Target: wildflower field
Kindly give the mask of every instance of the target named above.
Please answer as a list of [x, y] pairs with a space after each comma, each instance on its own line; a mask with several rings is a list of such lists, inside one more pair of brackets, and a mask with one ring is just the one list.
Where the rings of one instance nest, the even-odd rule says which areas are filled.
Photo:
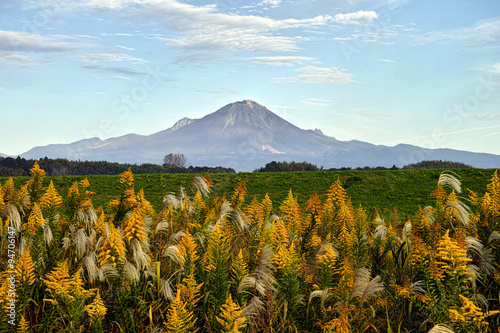
[[11, 177], [0, 184], [0, 308], [0, 332], [387, 332], [500, 332], [500, 179], [495, 170], [481, 191], [465, 189], [456, 175], [444, 171], [428, 190], [429, 205], [422, 205], [407, 217], [378, 215], [364, 209], [362, 203], [354, 205], [340, 179], [332, 181], [323, 193], [307, 192], [307, 200], [299, 200], [292, 190], [280, 201], [272, 200], [264, 188], [260, 197], [249, 195], [246, 180], [239, 181], [227, 195], [216, 195], [217, 184], [209, 174], [192, 177], [190, 185], [160, 197], [161, 209], [146, 199], [147, 192], [138, 187], [131, 171], [125, 171], [116, 180], [116, 195], [103, 204], [93, 205], [98, 191], [86, 177], [69, 185], [64, 198], [35, 162], [30, 177], [17, 186]]

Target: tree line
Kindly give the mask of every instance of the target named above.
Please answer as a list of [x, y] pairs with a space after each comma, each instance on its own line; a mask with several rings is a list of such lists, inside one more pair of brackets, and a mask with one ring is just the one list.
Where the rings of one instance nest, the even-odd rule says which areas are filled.
[[406, 165], [399, 169], [395, 164], [390, 168], [381, 166], [373, 167], [366, 166], [353, 168], [349, 167], [333, 168], [325, 169], [314, 164], [306, 162], [294, 162], [296, 161], [288, 162], [284, 161], [280, 162], [274, 161], [268, 163], [263, 167], [253, 170], [256, 172], [282, 172], [305, 171], [320, 171], [318, 170], [330, 171], [371, 170], [379, 170], [420, 169], [459, 169], [472, 168], [472, 166], [459, 162], [436, 160], [425, 160], [420, 162]]
[[149, 163], [139, 164], [125, 164], [113, 162], [101, 161], [71, 161], [67, 159], [51, 159], [46, 157], [38, 160], [32, 159], [27, 159], [19, 157], [15, 158], [10, 157], [0, 158], [0, 176], [29, 176], [31, 168], [36, 160], [41, 168], [45, 170], [48, 176], [81, 175], [117, 175], [129, 169], [135, 174], [170, 173], [204, 173], [208, 171], [212, 173], [234, 173], [235, 169], [221, 167], [193, 166], [186, 167], [186, 166], [161, 165]]
[[[208, 171], [212, 173], [235, 173], [234, 169], [220, 166], [216, 167], [200, 166], [187, 166], [187, 160], [183, 154], [169, 154], [164, 157], [163, 165], [150, 163], [138, 164], [125, 164], [113, 162], [101, 161], [71, 161], [67, 159], [51, 159], [46, 157], [38, 160], [32, 159], [5, 157], [0, 157], [0, 176], [29, 176], [31, 167], [36, 160], [41, 168], [45, 170], [48, 176], [81, 175], [117, 175], [129, 169], [135, 174], [172, 173], [204, 173]], [[396, 170], [401, 169], [394, 165], [390, 168], [380, 166], [376, 167], [359, 167], [355, 168], [347, 167], [325, 169], [314, 164], [305, 161], [301, 162], [273, 161], [253, 171], [256, 172], [283, 172], [306, 171], [338, 171], [361, 170]], [[433, 161], [423, 161], [403, 166], [402, 169], [456, 169], [471, 168], [472, 166], [462, 163], [449, 161], [435, 160]]]

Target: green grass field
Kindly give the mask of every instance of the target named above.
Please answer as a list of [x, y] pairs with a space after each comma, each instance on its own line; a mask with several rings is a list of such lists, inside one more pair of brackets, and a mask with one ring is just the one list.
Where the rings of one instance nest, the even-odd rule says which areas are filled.
[[[232, 194], [234, 186], [240, 181], [246, 180], [247, 188], [247, 201], [250, 202], [254, 196], [261, 200], [267, 193], [273, 202], [275, 211], [287, 195], [290, 188], [300, 203], [304, 203], [309, 199], [309, 195], [315, 191], [322, 198], [332, 183], [339, 177], [355, 207], [361, 205], [370, 214], [374, 209], [378, 209], [387, 217], [396, 206], [401, 219], [416, 212], [419, 206], [424, 207], [433, 203], [430, 194], [437, 183], [439, 176], [444, 170], [435, 169], [431, 170], [392, 170], [376, 171], [372, 170], [296, 172], [219, 174], [210, 174], [214, 184], [213, 197], [225, 194], [229, 199]], [[161, 210], [163, 196], [170, 192], [178, 193], [180, 186], [184, 186], [189, 193], [194, 174], [139, 174], [135, 176], [135, 190], [144, 189], [146, 198], [152, 203], [157, 211]], [[94, 204], [97, 208], [102, 205], [106, 211], [108, 201], [119, 197], [121, 188], [118, 182], [119, 176], [93, 175], [88, 177], [91, 185], [90, 190], [96, 193], [93, 199]], [[462, 169], [453, 171], [460, 177], [462, 184], [462, 197], [468, 198], [468, 188], [482, 195], [485, 191], [486, 185], [494, 173], [495, 169]], [[60, 176], [58, 177], [45, 177], [45, 187], [51, 179], [60, 193], [64, 196], [73, 182], [81, 180], [86, 176]], [[15, 182], [16, 186], [24, 184], [29, 177], [16, 177]], [[0, 181], [4, 183], [7, 178], [3, 177]]]

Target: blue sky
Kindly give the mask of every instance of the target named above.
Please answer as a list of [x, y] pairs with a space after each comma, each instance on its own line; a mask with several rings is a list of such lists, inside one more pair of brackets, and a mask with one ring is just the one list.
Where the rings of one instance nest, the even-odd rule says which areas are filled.
[[231, 102], [252, 99], [303, 129], [319, 128], [326, 134], [341, 140], [355, 139], [389, 146], [405, 143], [431, 148], [447, 148], [500, 154], [500, 1], [463, 0], [421, 1], [397, 0], [376, 1], [368, 0], [255, 0], [204, 0], [3, 0], [0, 4], [0, 153], [16, 155], [38, 145], [65, 143], [98, 136], [103, 139], [131, 133], [150, 134], [166, 129], [182, 117], [199, 118]]

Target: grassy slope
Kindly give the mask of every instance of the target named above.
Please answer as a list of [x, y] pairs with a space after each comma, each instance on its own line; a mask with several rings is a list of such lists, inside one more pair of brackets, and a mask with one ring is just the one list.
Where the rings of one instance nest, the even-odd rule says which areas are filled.
[[[306, 202], [315, 190], [322, 198], [332, 183], [339, 177], [351, 198], [355, 208], [360, 204], [370, 213], [375, 208], [381, 209], [385, 216], [396, 206], [402, 217], [417, 211], [419, 205], [423, 207], [433, 204], [430, 194], [435, 187], [439, 176], [443, 170], [402, 170], [388, 171], [351, 171], [333, 172], [325, 171], [307, 172], [216, 174], [211, 175], [214, 185], [214, 195], [225, 195], [229, 199], [232, 194], [234, 186], [241, 180], [247, 180], [247, 203], [255, 196], [261, 200], [267, 192], [274, 204], [275, 211], [291, 189], [301, 203]], [[178, 193], [180, 185], [188, 188], [187, 193], [191, 194], [189, 188], [194, 175], [190, 174], [145, 174], [135, 176], [135, 185], [136, 191], [144, 189], [146, 198], [151, 201], [157, 210], [161, 209], [162, 200], [164, 195], [170, 192]], [[91, 185], [90, 190], [96, 192], [94, 203], [96, 207], [101, 205], [105, 207], [110, 200], [119, 197], [121, 188], [118, 182], [119, 176], [88, 176]], [[486, 185], [495, 171], [490, 169], [466, 169], [453, 171], [461, 177], [463, 191], [461, 196], [468, 197], [468, 188], [482, 194], [486, 191]], [[46, 177], [53, 180], [60, 193], [66, 195], [68, 189], [74, 181], [80, 181], [85, 176]], [[25, 183], [28, 177], [17, 177], [15, 181], [16, 187]], [[0, 178], [1, 184], [5, 183], [6, 178]], [[47, 178], [44, 185], [49, 185]]]

